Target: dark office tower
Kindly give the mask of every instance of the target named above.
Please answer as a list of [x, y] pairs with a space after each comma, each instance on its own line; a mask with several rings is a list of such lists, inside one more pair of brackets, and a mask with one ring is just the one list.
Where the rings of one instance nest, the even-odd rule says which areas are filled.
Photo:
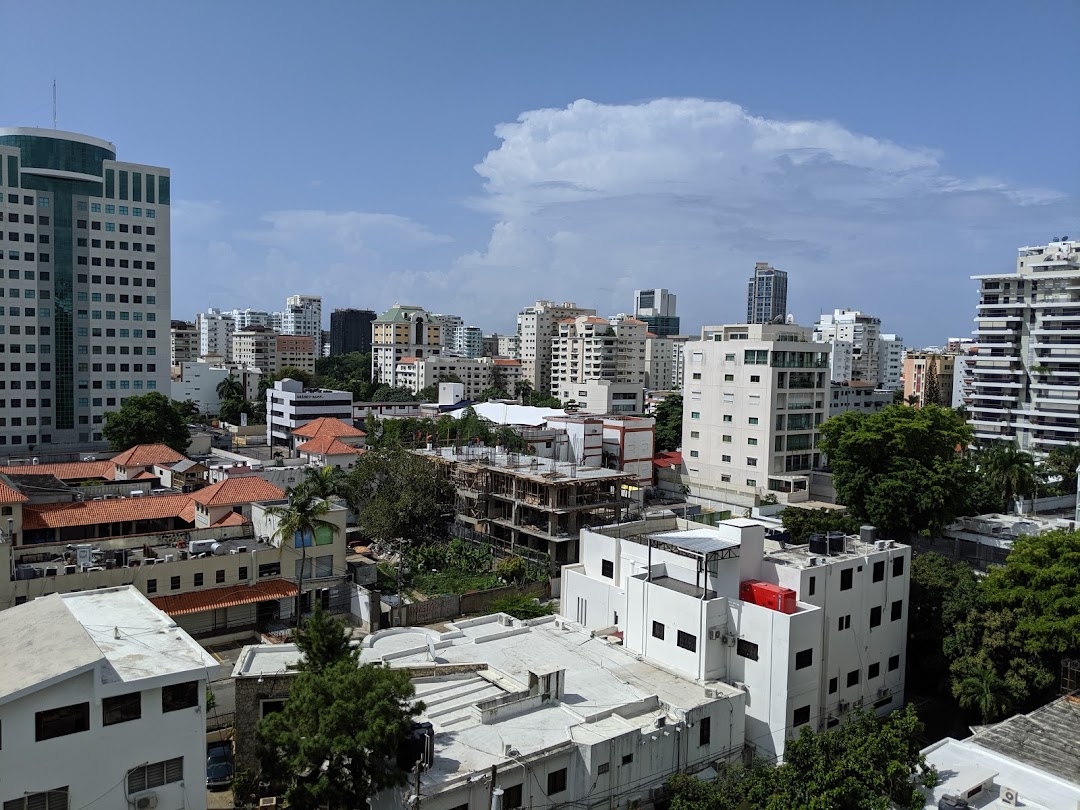
[[656, 288], [635, 291], [635, 299], [634, 314], [636, 318], [645, 322], [648, 327], [648, 331], [660, 337], [674, 336], [680, 334], [680, 320], [676, 313], [676, 295], [666, 289]]
[[355, 309], [336, 309], [331, 313], [330, 326], [330, 356], [353, 352], [370, 353], [372, 345], [372, 323], [378, 315], [374, 311]]
[[756, 262], [753, 276], [749, 279], [747, 299], [747, 323], [768, 324], [777, 317], [784, 318], [787, 314], [787, 271], [773, 269], [767, 262]]
[[0, 210], [5, 230], [0, 270], [6, 289], [0, 319], [0, 409], [0, 454], [101, 445], [105, 413], [118, 410], [125, 398], [153, 391], [170, 394], [170, 170], [118, 161], [113, 143], [85, 135], [48, 129], [0, 128]]

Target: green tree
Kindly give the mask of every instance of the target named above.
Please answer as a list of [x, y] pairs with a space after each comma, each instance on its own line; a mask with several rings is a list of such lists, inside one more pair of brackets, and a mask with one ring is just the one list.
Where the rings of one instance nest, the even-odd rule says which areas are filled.
[[1010, 699], [1008, 685], [991, 665], [983, 665], [957, 683], [955, 691], [958, 702], [962, 708], [976, 712], [980, 715], [983, 725], [995, 720], [1007, 713]]
[[677, 775], [670, 782], [673, 792], [671, 810], [853, 810], [888, 810], [892, 805], [907, 810], [918, 810], [926, 804], [918, 784], [936, 784], [936, 774], [920, 753], [920, 737], [924, 728], [910, 705], [880, 721], [870, 712], [857, 711], [843, 726], [817, 733], [806, 727], [799, 736], [785, 744], [785, 762], [776, 769], [757, 761], [751, 767], [729, 766], [721, 768], [717, 780], [710, 784], [688, 775]]
[[924, 405], [932, 404], [937, 405], [941, 405], [941, 399], [936, 362], [931, 361], [927, 364], [925, 376], [923, 402]]
[[911, 562], [908, 624], [909, 650], [919, 650], [919, 656], [908, 656], [907, 683], [918, 693], [928, 695], [949, 690], [949, 659], [945, 651], [945, 644], [955, 627], [968, 619], [971, 614], [981, 606], [979, 581], [971, 567], [964, 563], [956, 562], [936, 553], [914, 555]]
[[302, 486], [288, 491], [288, 501], [285, 505], [271, 507], [267, 512], [278, 519], [278, 526], [273, 536], [279, 540], [279, 550], [289, 544], [298, 545], [301, 550], [301, 562], [298, 579], [298, 592], [296, 600], [295, 623], [300, 624], [304, 577], [306, 568], [306, 548], [314, 543], [317, 532], [324, 528], [334, 534], [338, 531], [337, 525], [324, 517], [333, 508], [328, 501], [318, 498]]
[[979, 472], [983, 475], [989, 484], [1002, 494], [1006, 508], [1012, 506], [1015, 496], [1026, 497], [1033, 493], [1035, 485], [1035, 465], [1033, 456], [1014, 445], [996, 444], [979, 453], [977, 459]]
[[220, 381], [215, 388], [218, 398], [223, 401], [228, 400], [245, 400], [245, 391], [242, 381], [231, 373], [228, 376]]
[[1074, 494], [1077, 490], [1077, 470], [1080, 465], [1080, 445], [1074, 444], [1063, 447], [1056, 447], [1050, 451], [1045, 462], [1046, 469], [1053, 476], [1060, 477], [1059, 489], [1065, 494]]
[[299, 668], [302, 671], [324, 672], [338, 661], [348, 659], [356, 660], [356, 654], [352, 645], [352, 637], [344, 621], [333, 616], [316, 603], [313, 611], [303, 624], [296, 637], [296, 644], [303, 656]]
[[303, 490], [307, 495], [320, 500], [328, 500], [335, 497], [344, 497], [347, 481], [346, 474], [340, 469], [329, 465], [322, 467], [316, 467], [310, 466], [305, 468], [303, 478], [297, 488]]
[[682, 445], [683, 411], [683, 397], [677, 394], [673, 394], [664, 398], [657, 406], [653, 414], [656, 421], [655, 430], [655, 450], [660, 451], [674, 451], [679, 449]]
[[827, 420], [821, 427], [821, 448], [827, 456], [839, 502], [848, 506], [855, 515], [879, 527], [887, 535], [934, 532], [965, 512], [968, 502], [968, 493], [976, 480], [975, 471], [962, 453], [972, 440], [972, 429], [951, 409], [930, 405], [917, 409], [891, 405], [876, 413], [846, 412]]
[[858, 534], [862, 521], [845, 511], [824, 509], [809, 509], [796, 506], [787, 506], [780, 514], [782, 525], [789, 532], [792, 544], [805, 544], [811, 534], [819, 533], [826, 534], [831, 531], [841, 531], [847, 534]]
[[111, 449], [119, 451], [140, 444], [163, 443], [179, 453], [185, 452], [191, 441], [183, 403], [172, 401], [158, 391], [127, 398], [118, 411], [105, 413], [105, 422], [102, 432]]
[[413, 701], [414, 689], [407, 670], [358, 663], [358, 651], [345, 643], [344, 626], [315, 612], [300, 638], [301, 649], [317, 656], [311, 663], [306, 660], [291, 681], [288, 697], [282, 710], [268, 715], [260, 721], [257, 733], [263, 777], [282, 788], [286, 803], [298, 810], [347, 810], [367, 806], [367, 800], [383, 789], [404, 783], [412, 763], [397, 763], [396, 752], [424, 704]]

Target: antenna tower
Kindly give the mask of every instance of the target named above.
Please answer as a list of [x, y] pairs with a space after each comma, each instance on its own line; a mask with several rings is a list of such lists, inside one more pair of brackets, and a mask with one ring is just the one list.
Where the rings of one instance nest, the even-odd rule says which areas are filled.
[[57, 128], [57, 92], [56, 81], [54, 77], [52, 88], [53, 123], [54, 129], [55, 131]]

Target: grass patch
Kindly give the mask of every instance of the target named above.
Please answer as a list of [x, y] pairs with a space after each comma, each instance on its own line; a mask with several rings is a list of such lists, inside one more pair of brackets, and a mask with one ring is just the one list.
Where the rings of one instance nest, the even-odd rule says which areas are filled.
[[460, 595], [470, 591], [485, 590], [498, 587], [502, 584], [496, 574], [465, 571], [451, 569], [446, 571], [419, 573], [412, 576], [412, 585], [414, 589], [430, 597], [445, 595]]
[[500, 598], [491, 603], [488, 613], [505, 613], [517, 619], [522, 620], [534, 619], [554, 613], [554, 606], [550, 604], [539, 604], [534, 597], [526, 594], [517, 593], [508, 595]]

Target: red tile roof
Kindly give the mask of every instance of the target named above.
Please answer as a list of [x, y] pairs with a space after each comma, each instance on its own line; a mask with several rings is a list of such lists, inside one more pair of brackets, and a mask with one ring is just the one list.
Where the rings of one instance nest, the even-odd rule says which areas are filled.
[[156, 479], [160, 477], [148, 471], [144, 471], [135, 476], [133, 480]]
[[211, 525], [214, 526], [235, 526], [244, 525], [250, 522], [242, 514], [235, 512], [229, 512], [223, 517]]
[[201, 489], [189, 496], [194, 501], [205, 506], [219, 506], [243, 504], [259, 501], [278, 500], [285, 497], [285, 492], [263, 479], [255, 477], [237, 477], [225, 479], [208, 487]]
[[154, 605], [171, 616], [176, 616], [229, 607], [285, 598], [295, 596], [298, 592], [297, 585], [282, 579], [261, 580], [253, 585], [238, 585], [208, 589], [181, 594], [158, 597], [150, 600]]
[[32, 465], [0, 466], [0, 474], [20, 474], [51, 475], [62, 481], [82, 479], [100, 478], [110, 480], [114, 478], [115, 468], [112, 461], [97, 461], [93, 462], [74, 462]]
[[137, 445], [119, 454], [111, 459], [113, 464], [124, 467], [139, 466], [149, 466], [155, 464], [171, 464], [184, 459], [183, 455], [163, 444], [151, 444]]
[[4, 482], [0, 480], [0, 503], [10, 504], [15, 503], [25, 502], [29, 500], [26, 496], [16, 489], [8, 485]]
[[668, 468], [681, 466], [683, 462], [683, 457], [681, 452], [675, 451], [661, 451], [654, 456], [653, 465], [659, 468]]
[[304, 438], [314, 438], [322, 436], [341, 437], [365, 437], [365, 432], [339, 419], [327, 417], [321, 417], [292, 430], [293, 435]]
[[296, 451], [311, 454], [334, 455], [353, 454], [358, 455], [363, 453], [364, 449], [348, 445], [330, 435], [323, 435], [297, 446]]
[[494, 364], [497, 365], [509, 366], [514, 365], [521, 365], [521, 360], [512, 359], [496, 358], [494, 360]]
[[183, 494], [65, 503], [32, 505], [23, 508], [23, 530], [81, 526], [179, 517], [183, 517], [184, 509], [190, 505], [191, 496]]

